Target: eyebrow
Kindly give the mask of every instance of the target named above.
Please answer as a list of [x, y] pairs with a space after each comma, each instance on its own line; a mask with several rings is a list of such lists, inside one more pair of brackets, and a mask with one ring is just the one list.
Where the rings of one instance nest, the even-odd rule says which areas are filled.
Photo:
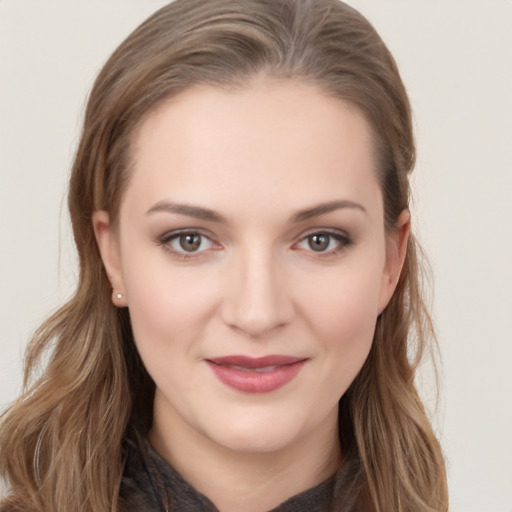
[[[147, 211], [147, 215], [157, 212], [164, 212], [192, 217], [202, 220], [223, 223], [227, 223], [226, 218], [213, 210], [203, 207], [174, 203], [167, 201], [160, 201]], [[301, 210], [292, 216], [291, 221], [297, 223], [341, 209], [347, 208], [359, 210], [366, 214], [366, 210], [361, 204], [348, 200], [337, 200], [319, 204], [313, 207]]]
[[193, 217], [202, 220], [214, 222], [226, 222], [226, 219], [221, 215], [211, 209], [183, 204], [178, 204], [165, 201], [160, 201], [148, 210], [147, 214], [158, 212], [165, 212]]
[[313, 207], [299, 211], [294, 215], [292, 217], [292, 222], [300, 222], [335, 211], [335, 210], [347, 208], [359, 210], [366, 214], [366, 209], [361, 204], [348, 200], [337, 200], [324, 203], [322, 203]]

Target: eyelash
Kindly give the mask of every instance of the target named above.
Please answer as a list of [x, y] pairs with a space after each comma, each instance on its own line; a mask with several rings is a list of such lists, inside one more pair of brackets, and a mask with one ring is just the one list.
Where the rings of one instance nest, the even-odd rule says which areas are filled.
[[[354, 241], [349, 235], [342, 231], [325, 229], [326, 230], [316, 230], [301, 237], [301, 238], [294, 246], [305, 243], [309, 245], [309, 249], [306, 250], [318, 257], [327, 257], [339, 254], [353, 245]], [[334, 239], [337, 243], [336, 247], [333, 249], [322, 251], [315, 251], [308, 242], [315, 236], [318, 237], [329, 237], [328, 247]]]
[[[302, 244], [308, 244], [310, 248], [305, 250], [311, 253], [317, 257], [327, 257], [336, 255], [346, 250], [354, 243], [352, 238], [342, 231], [325, 229], [313, 231], [302, 236], [298, 242], [294, 243], [292, 247], [296, 247]], [[200, 246], [206, 240], [213, 246], [213, 250], [218, 250], [222, 247], [209, 236], [197, 230], [189, 230], [182, 230], [169, 232], [158, 238], [157, 245], [161, 246], [175, 257], [183, 261], [200, 257], [207, 249], [196, 251], [192, 251], [180, 250], [172, 247], [171, 242], [178, 240], [180, 237], [193, 235], [201, 237]], [[336, 248], [328, 250], [316, 251], [311, 247], [310, 240], [314, 237], [329, 237], [328, 247], [334, 239], [337, 243]]]
[[187, 229], [189, 230], [173, 231], [165, 234], [158, 239], [158, 245], [162, 246], [166, 251], [170, 253], [175, 257], [181, 260], [188, 260], [194, 258], [200, 257], [205, 250], [197, 251], [193, 251], [177, 250], [171, 246], [171, 242], [177, 240], [181, 237], [189, 235], [193, 235], [201, 237], [200, 245], [202, 245], [204, 240], [208, 240], [213, 246], [218, 246], [213, 250], [218, 250], [221, 246], [213, 241], [211, 237], [197, 230]]

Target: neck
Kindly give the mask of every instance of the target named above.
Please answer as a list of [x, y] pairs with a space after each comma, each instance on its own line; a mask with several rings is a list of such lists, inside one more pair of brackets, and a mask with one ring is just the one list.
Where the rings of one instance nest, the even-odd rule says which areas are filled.
[[337, 430], [337, 410], [318, 428], [283, 448], [265, 453], [238, 452], [228, 449], [203, 436], [186, 425], [175, 421], [171, 423], [155, 415], [154, 424], [149, 436], [150, 442], [158, 453], [190, 484], [197, 490], [209, 498], [221, 512], [259, 512], [273, 509], [294, 495], [320, 484], [335, 473], [341, 462], [341, 452]]

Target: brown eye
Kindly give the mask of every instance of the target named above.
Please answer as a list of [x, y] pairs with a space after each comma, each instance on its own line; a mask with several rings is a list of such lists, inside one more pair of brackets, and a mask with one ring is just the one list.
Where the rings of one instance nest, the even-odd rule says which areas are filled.
[[314, 234], [307, 237], [308, 243], [309, 248], [316, 252], [322, 252], [326, 250], [329, 246], [331, 241], [332, 235], [325, 233], [317, 233], [319, 234]]
[[315, 253], [322, 256], [335, 255], [348, 248], [353, 244], [352, 238], [346, 233], [337, 229], [336, 231], [316, 231], [304, 236], [294, 247], [300, 249]]
[[194, 252], [198, 250], [201, 245], [202, 239], [202, 235], [195, 233], [186, 233], [179, 236], [179, 245], [182, 250], [188, 252]]
[[167, 233], [159, 239], [159, 243], [172, 253], [191, 256], [196, 255], [208, 250], [216, 248], [214, 242], [207, 236], [199, 232], [193, 231], [183, 231], [181, 232]]

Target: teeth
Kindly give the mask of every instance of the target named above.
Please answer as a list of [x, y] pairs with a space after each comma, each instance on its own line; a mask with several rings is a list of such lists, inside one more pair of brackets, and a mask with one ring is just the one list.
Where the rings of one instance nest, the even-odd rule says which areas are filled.
[[279, 367], [275, 366], [270, 366], [266, 367], [253, 369], [257, 372], [268, 372], [276, 370]]
[[266, 372], [270, 372], [275, 370], [279, 367], [277, 366], [270, 366], [258, 368], [249, 368], [238, 366], [230, 366], [233, 368], [237, 370], [249, 372], [262, 372], [260, 373]]

